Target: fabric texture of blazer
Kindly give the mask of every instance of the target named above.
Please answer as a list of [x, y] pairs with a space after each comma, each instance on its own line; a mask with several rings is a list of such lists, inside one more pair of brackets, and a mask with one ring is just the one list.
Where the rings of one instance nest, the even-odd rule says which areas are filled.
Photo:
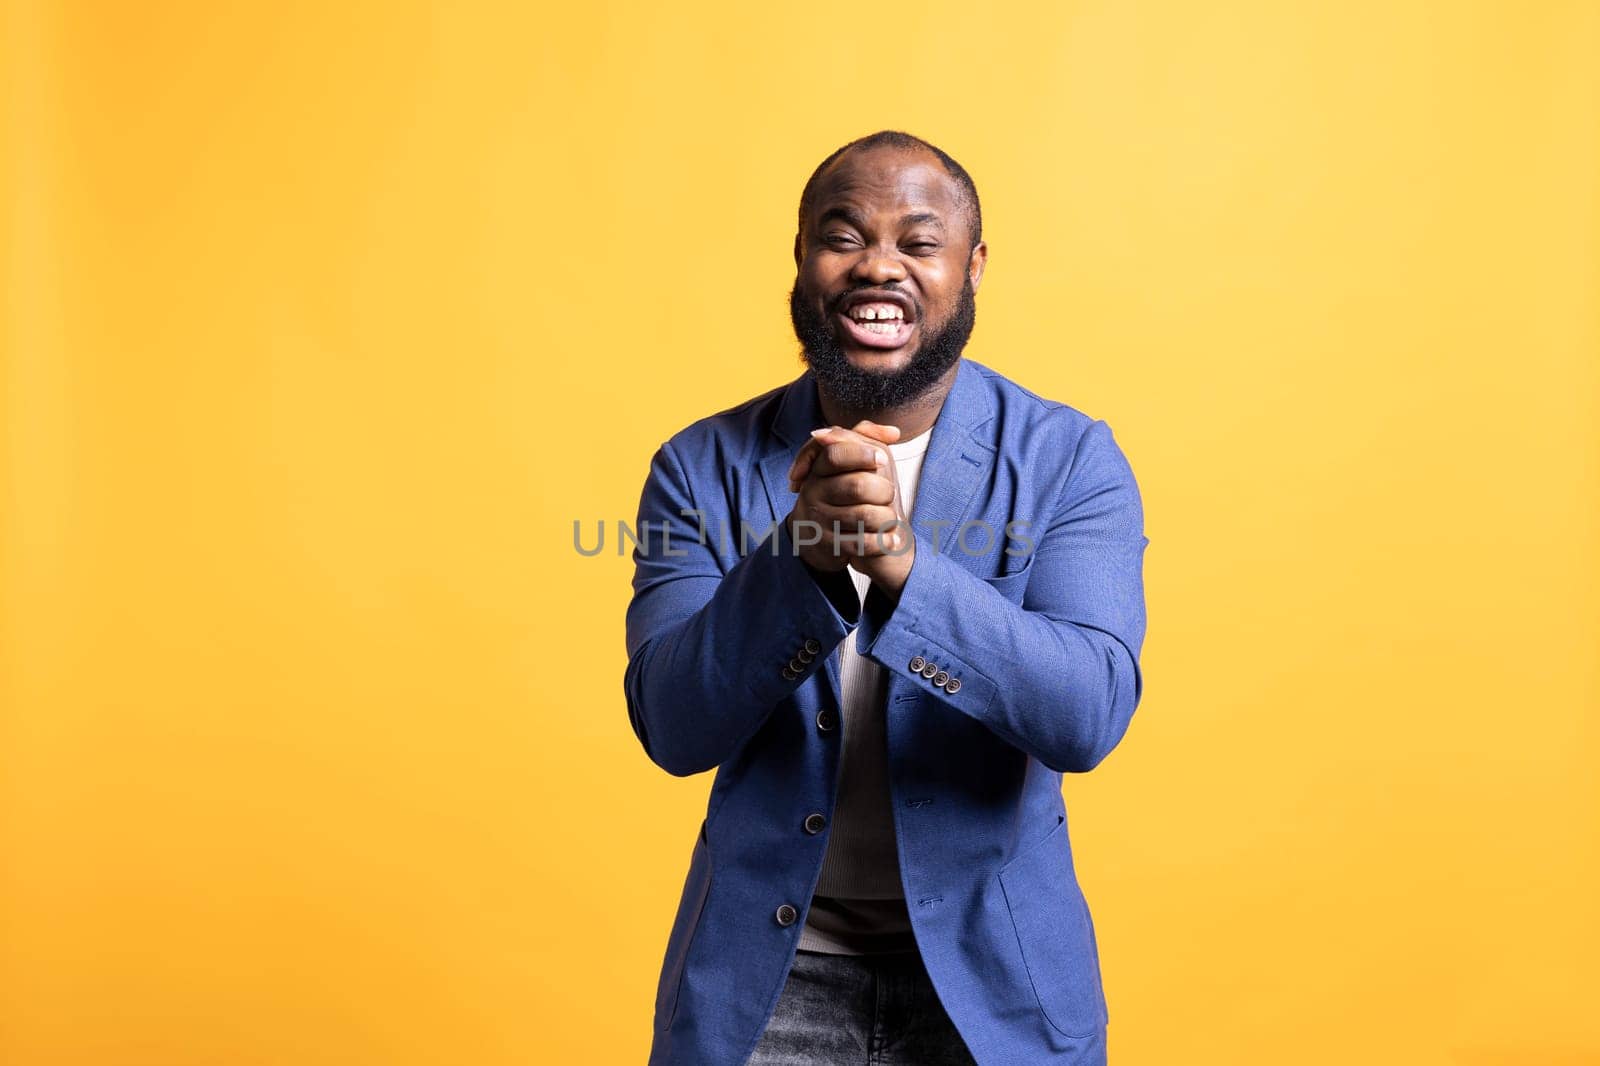
[[798, 556], [784, 520], [796, 500], [785, 474], [811, 429], [826, 425], [811, 374], [685, 427], [655, 451], [641, 496], [635, 533], [633, 595], [626, 614], [625, 698], [632, 727], [650, 760], [674, 776], [717, 769], [665, 951], [655, 1003], [651, 1066], [741, 1066], [753, 1051], [784, 987], [826, 846], [813, 813], [832, 819], [842, 737], [837, 645], [856, 628], [858, 650], [885, 667], [889, 777], [903, 888], [919, 950], [943, 1005], [980, 1064], [1104, 1063], [1107, 1014], [1094, 924], [1075, 872], [1061, 774], [1093, 770], [1123, 738], [1142, 695], [1140, 655], [1145, 633], [1143, 507], [1134, 476], [1107, 423], [1042, 397], [965, 356], [933, 428], [911, 519], [916, 554], [897, 603], [873, 586], [863, 606], [852, 585], [819, 578]]

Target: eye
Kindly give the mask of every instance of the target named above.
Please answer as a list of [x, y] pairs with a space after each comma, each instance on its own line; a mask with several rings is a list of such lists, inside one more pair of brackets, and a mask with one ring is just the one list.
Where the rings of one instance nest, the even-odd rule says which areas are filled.
[[840, 232], [824, 235], [823, 242], [831, 246], [843, 246], [852, 242], [853, 238], [848, 234]]
[[912, 251], [918, 254], [930, 254], [938, 250], [939, 246], [936, 242], [928, 241], [918, 241], [906, 246]]

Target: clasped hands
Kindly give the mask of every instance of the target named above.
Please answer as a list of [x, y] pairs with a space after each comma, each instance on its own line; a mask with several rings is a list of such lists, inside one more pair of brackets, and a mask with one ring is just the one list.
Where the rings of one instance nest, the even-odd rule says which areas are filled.
[[911, 570], [916, 541], [902, 503], [893, 457], [883, 445], [898, 442], [900, 429], [863, 420], [848, 430], [837, 425], [814, 431], [796, 455], [788, 473], [790, 488], [799, 495], [786, 521], [791, 538], [801, 559], [817, 571], [834, 572], [852, 565], [896, 600]]

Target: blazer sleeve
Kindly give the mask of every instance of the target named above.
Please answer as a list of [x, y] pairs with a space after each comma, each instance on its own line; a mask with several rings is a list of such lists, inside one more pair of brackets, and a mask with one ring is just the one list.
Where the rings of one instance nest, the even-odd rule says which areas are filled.
[[[919, 539], [909, 575], [896, 602], [874, 586], [866, 596], [856, 648], [890, 670], [906, 676], [1056, 771], [1084, 772], [1096, 767], [1124, 736], [1142, 693], [1141, 652], [1146, 626], [1142, 566], [1146, 545], [1141, 498], [1130, 467], [1105, 421], [1095, 421], [1081, 434], [1062, 497], [1041, 536], [1035, 526], [1024, 601], [1018, 605], [953, 559]], [[918, 656], [962, 682], [953, 694], [908, 669]]]
[[759, 543], [724, 573], [715, 550], [722, 537], [739, 538], [738, 550], [747, 548], [746, 531], [731, 527], [725, 507], [708, 513], [696, 503], [690, 476], [669, 441], [655, 452], [641, 496], [635, 533], [633, 593], [626, 615], [625, 695], [631, 726], [651, 761], [674, 775], [685, 776], [709, 770], [729, 758], [758, 730], [777, 703], [812, 676], [859, 620], [860, 602], [854, 585], [843, 571], [825, 575], [813, 570], [797, 554], [784, 520], [776, 520]]

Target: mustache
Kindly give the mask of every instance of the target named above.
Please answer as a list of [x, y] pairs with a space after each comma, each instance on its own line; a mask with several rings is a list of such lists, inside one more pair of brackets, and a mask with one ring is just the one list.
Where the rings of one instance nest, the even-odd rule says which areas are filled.
[[843, 303], [856, 294], [869, 291], [895, 294], [905, 299], [912, 306], [916, 319], [920, 322], [924, 317], [924, 308], [920, 301], [909, 292], [892, 284], [887, 285], [866, 285], [853, 287], [837, 294], [826, 302], [825, 306], [830, 313], [838, 313]]

